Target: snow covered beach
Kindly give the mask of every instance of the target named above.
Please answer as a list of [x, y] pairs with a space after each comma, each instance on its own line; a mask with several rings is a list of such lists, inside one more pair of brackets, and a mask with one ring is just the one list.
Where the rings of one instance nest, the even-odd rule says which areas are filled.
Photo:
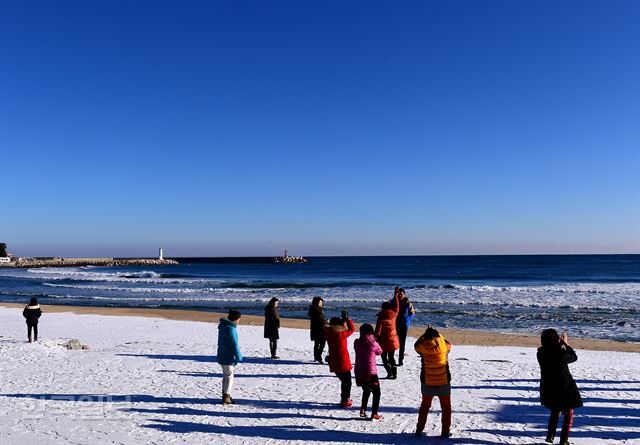
[[[382, 381], [381, 422], [360, 421], [357, 408], [343, 409], [338, 407], [339, 382], [324, 365], [312, 364], [312, 346], [306, 330], [282, 328], [279, 352], [281, 360], [268, 359], [268, 342], [262, 336], [262, 327], [240, 325], [238, 330], [245, 361], [237, 368], [233, 407], [220, 405], [221, 371], [215, 360], [217, 324], [155, 318], [47, 313], [42, 317], [39, 343], [26, 344], [26, 328], [20, 309], [0, 308], [0, 444], [44, 443], [122, 443], [126, 444], [159, 443], [338, 443], [444, 443], [439, 438], [439, 407], [436, 401], [427, 425], [427, 438], [413, 437], [420, 397], [419, 360], [415, 352], [407, 357], [396, 381]], [[446, 443], [473, 444], [543, 444], [548, 412], [538, 404], [538, 368], [533, 347], [455, 346], [450, 355], [452, 375], [453, 437]], [[585, 407], [576, 410], [572, 440], [575, 444], [640, 443], [640, 353], [577, 350], [579, 361], [570, 367], [583, 395]], [[88, 351], [69, 351], [59, 345], [71, 337], [91, 346]], [[354, 384], [352, 396], [357, 406], [361, 392]]]

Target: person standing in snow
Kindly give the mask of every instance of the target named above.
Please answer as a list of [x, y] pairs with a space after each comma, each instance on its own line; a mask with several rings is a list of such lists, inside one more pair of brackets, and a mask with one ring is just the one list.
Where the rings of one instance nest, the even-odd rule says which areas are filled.
[[442, 411], [442, 420], [441, 439], [450, 437], [451, 416], [450, 383], [451, 378], [448, 365], [448, 354], [451, 349], [451, 344], [432, 327], [428, 326], [424, 333], [416, 342], [414, 346], [422, 361], [421, 376], [421, 385], [422, 399], [416, 429], [416, 436], [421, 436], [426, 424], [433, 397], [438, 396]]
[[[26, 320], [28, 335], [28, 342], [38, 341], [38, 321], [42, 314], [42, 311], [38, 303], [37, 298], [33, 297], [30, 301], [25, 307], [23, 311], [23, 316]], [[32, 339], [32, 330], [33, 332], [33, 340]]]
[[405, 345], [409, 327], [410, 329], [411, 322], [415, 315], [414, 307], [408, 298], [404, 289], [399, 287], [398, 291], [399, 299], [399, 312], [396, 321], [396, 329], [399, 340], [399, 349], [398, 366], [403, 366], [403, 362], [405, 353]]
[[322, 354], [324, 350], [326, 343], [324, 328], [325, 321], [323, 304], [324, 300], [320, 297], [314, 297], [308, 311], [308, 315], [310, 319], [310, 337], [314, 344], [314, 361], [323, 364]]
[[222, 387], [222, 404], [233, 404], [234, 402], [231, 396], [232, 386], [233, 388], [235, 366], [244, 360], [238, 344], [237, 325], [241, 317], [241, 313], [236, 310], [229, 310], [228, 318], [221, 318], [218, 327], [217, 361], [221, 366], [223, 374]]
[[354, 341], [354, 347], [356, 360], [355, 365], [355, 375], [356, 385], [362, 388], [363, 392], [360, 413], [360, 417], [365, 418], [367, 417], [366, 411], [370, 394], [373, 394], [372, 408], [371, 413], [371, 420], [376, 421], [382, 419], [378, 412], [381, 392], [379, 379], [377, 374], [376, 361], [376, 356], [382, 355], [382, 349], [375, 339], [373, 326], [369, 324], [363, 324], [360, 328], [360, 337]]
[[387, 372], [385, 379], [397, 379], [397, 367], [394, 356], [395, 351], [399, 348], [400, 344], [396, 328], [396, 319], [398, 315], [399, 307], [399, 287], [394, 290], [394, 299], [390, 302], [384, 302], [378, 315], [375, 331], [375, 336], [382, 349], [382, 359], [384, 367]]
[[560, 413], [564, 414], [560, 440], [560, 445], [569, 445], [568, 439], [573, 420], [573, 409], [583, 406], [580, 394], [576, 384], [568, 368], [568, 364], [577, 361], [577, 356], [574, 350], [568, 345], [568, 337], [565, 332], [560, 337], [555, 329], [545, 329], [541, 334], [541, 346], [537, 352], [537, 359], [541, 369], [540, 390], [541, 404], [551, 411], [546, 438], [546, 442], [553, 443], [557, 429]]
[[265, 338], [269, 339], [270, 351], [272, 359], [280, 359], [277, 355], [277, 345], [279, 337], [280, 320], [278, 306], [278, 298], [273, 297], [265, 308], [264, 337]]
[[328, 361], [330, 369], [341, 381], [341, 390], [340, 407], [351, 407], [353, 403], [350, 397], [352, 384], [351, 379], [351, 372], [352, 366], [347, 345], [347, 338], [352, 335], [355, 330], [354, 322], [348, 317], [348, 313], [345, 309], [342, 313], [342, 318], [335, 317], [331, 318], [329, 324], [324, 326], [324, 330], [326, 341], [329, 347], [329, 356]]

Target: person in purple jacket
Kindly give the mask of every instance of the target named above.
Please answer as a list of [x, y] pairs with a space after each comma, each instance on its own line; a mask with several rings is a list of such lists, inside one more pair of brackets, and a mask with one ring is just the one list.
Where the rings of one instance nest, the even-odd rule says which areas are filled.
[[363, 391], [360, 413], [360, 417], [365, 418], [367, 417], [366, 411], [370, 394], [373, 394], [371, 415], [370, 419], [373, 421], [381, 420], [381, 417], [378, 412], [381, 392], [380, 391], [380, 385], [377, 373], [376, 360], [376, 356], [382, 355], [382, 349], [374, 337], [374, 329], [372, 325], [368, 324], [363, 324], [360, 328], [360, 337], [354, 341], [354, 347], [356, 359], [355, 366], [355, 378], [357, 386], [362, 387]]

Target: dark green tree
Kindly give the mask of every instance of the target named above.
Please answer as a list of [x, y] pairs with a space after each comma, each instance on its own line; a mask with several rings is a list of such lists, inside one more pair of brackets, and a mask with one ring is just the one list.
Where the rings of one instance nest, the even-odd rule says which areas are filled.
[[6, 244], [4, 243], [0, 243], [0, 257], [4, 257], [8, 256], [7, 253], [6, 248]]

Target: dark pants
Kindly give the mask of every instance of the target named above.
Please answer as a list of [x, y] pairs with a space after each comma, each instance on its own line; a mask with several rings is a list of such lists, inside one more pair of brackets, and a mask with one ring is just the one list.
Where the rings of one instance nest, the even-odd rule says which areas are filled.
[[351, 373], [352, 372], [348, 371], [343, 373], [335, 373], [340, 380], [341, 384], [341, 403], [344, 403], [350, 399], [350, 396], [352, 384], [352, 378]]
[[[563, 417], [563, 421], [560, 440], [560, 443], [567, 442], [572, 425], [573, 417], [573, 410], [562, 411]], [[547, 438], [554, 438], [556, 431], [560, 414], [560, 411], [552, 411], [549, 420]]]
[[363, 392], [361, 406], [361, 411], [366, 411], [370, 394], [373, 394], [372, 409], [372, 414], [377, 414], [378, 412], [381, 393], [379, 384], [374, 385], [362, 386]]
[[322, 354], [325, 347], [326, 342], [325, 338], [321, 340], [314, 340], [314, 360], [320, 363], [323, 363]]
[[28, 331], [28, 337], [30, 340], [32, 335], [32, 331], [33, 329], [34, 339], [35, 340], [37, 341], [38, 337], [38, 323], [27, 323]]
[[402, 366], [405, 353], [405, 347], [408, 330], [406, 326], [404, 325], [400, 325], [402, 326], [397, 326], [397, 332], [399, 339], [400, 344], [399, 353], [399, 357], [398, 361], [401, 366]]
[[271, 356], [272, 358], [276, 357], [277, 348], [277, 344], [278, 340], [276, 339], [269, 339], [269, 341]]
[[[442, 411], [442, 434], [449, 433], [451, 424], [451, 401], [450, 396], [436, 396], [439, 398]], [[417, 427], [417, 431], [422, 432], [426, 424], [429, 410], [434, 396], [428, 395], [423, 395], [418, 418]]]
[[395, 378], [397, 374], [397, 367], [394, 356], [394, 351], [382, 353], [382, 361], [385, 368], [388, 374], [387, 378]]
[[395, 367], [396, 365], [395, 359], [394, 355], [395, 351], [391, 351], [391, 352], [382, 353], [382, 360], [384, 367], [388, 366]]

